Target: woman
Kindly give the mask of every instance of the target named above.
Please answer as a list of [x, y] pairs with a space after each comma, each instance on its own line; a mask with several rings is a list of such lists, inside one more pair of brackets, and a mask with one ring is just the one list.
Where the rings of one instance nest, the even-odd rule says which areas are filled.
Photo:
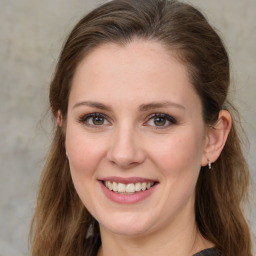
[[196, 255], [248, 256], [252, 255], [249, 229], [240, 206], [247, 195], [248, 183], [248, 168], [242, 153], [239, 137], [230, 113], [232, 107], [227, 99], [230, 80], [229, 59], [221, 40], [200, 12], [191, 6], [177, 1], [143, 0], [114, 0], [96, 9], [86, 16], [75, 26], [63, 48], [50, 89], [50, 105], [57, 124], [55, 134], [42, 177], [36, 210], [32, 225], [32, 255], [66, 256], [81, 255]]

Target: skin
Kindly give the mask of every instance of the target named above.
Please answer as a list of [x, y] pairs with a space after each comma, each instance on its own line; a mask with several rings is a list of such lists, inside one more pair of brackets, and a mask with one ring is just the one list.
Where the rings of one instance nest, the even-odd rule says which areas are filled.
[[[78, 194], [85, 206], [98, 221], [100, 226], [102, 245], [98, 255], [151, 255], [153, 250], [155, 255], [189, 255], [214, 245], [202, 237], [197, 229], [194, 212], [195, 188], [201, 166], [207, 165], [209, 157], [213, 163], [218, 157], [225, 143], [231, 123], [228, 113], [221, 111], [217, 129], [211, 129], [203, 123], [201, 101], [190, 82], [186, 66], [180, 62], [163, 47], [160, 43], [140, 40], [136, 40], [124, 46], [109, 43], [98, 47], [85, 57], [77, 68], [73, 81], [69, 101], [66, 128], [66, 149], [73, 181]], [[99, 180], [109, 176], [116, 176], [125, 178], [136, 177], [151, 179], [159, 182], [151, 195], [142, 201], [132, 204], [122, 204], [111, 201], [103, 192]], [[164, 125], [156, 126], [155, 120], [151, 115], [156, 113], [162, 113], [175, 118], [176, 122], [170, 122], [164, 118]], [[104, 114], [103, 123], [95, 126], [95, 118], [85, 116], [92, 113], [100, 113]], [[59, 111], [58, 125], [62, 126], [62, 117]]]

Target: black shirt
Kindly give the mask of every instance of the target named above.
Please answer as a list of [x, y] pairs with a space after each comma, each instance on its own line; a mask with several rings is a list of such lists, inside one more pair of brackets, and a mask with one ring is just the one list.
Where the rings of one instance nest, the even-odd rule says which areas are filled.
[[193, 255], [194, 256], [217, 256], [219, 255], [216, 248], [208, 248], [210, 249], [206, 249]]
[[[87, 242], [94, 246], [92, 246], [88, 247], [84, 253], [85, 256], [96, 256], [97, 254], [97, 252], [101, 244], [101, 240], [99, 235], [95, 236], [92, 236], [88, 238], [87, 237]], [[191, 256], [221, 256], [221, 255], [217, 249], [218, 248], [213, 247], [213, 248], [206, 249]]]

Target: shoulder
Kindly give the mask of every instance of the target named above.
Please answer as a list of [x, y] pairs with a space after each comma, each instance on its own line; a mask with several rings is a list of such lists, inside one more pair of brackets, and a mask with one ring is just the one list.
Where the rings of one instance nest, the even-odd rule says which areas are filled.
[[193, 255], [194, 256], [220, 256], [220, 254], [216, 248], [208, 248], [210, 249], [206, 249]]

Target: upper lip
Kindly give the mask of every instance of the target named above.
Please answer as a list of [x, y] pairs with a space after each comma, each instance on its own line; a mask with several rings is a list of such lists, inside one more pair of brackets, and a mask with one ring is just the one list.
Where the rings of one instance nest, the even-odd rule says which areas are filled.
[[150, 178], [134, 177], [128, 177], [128, 178], [113, 176], [108, 176], [110, 177], [105, 177], [101, 179], [98, 180], [105, 181], [110, 181], [120, 183], [127, 184], [132, 183], [136, 183], [141, 182], [139, 183], [146, 182], [155, 182], [153, 183], [157, 182], [157, 180], [149, 179]]

